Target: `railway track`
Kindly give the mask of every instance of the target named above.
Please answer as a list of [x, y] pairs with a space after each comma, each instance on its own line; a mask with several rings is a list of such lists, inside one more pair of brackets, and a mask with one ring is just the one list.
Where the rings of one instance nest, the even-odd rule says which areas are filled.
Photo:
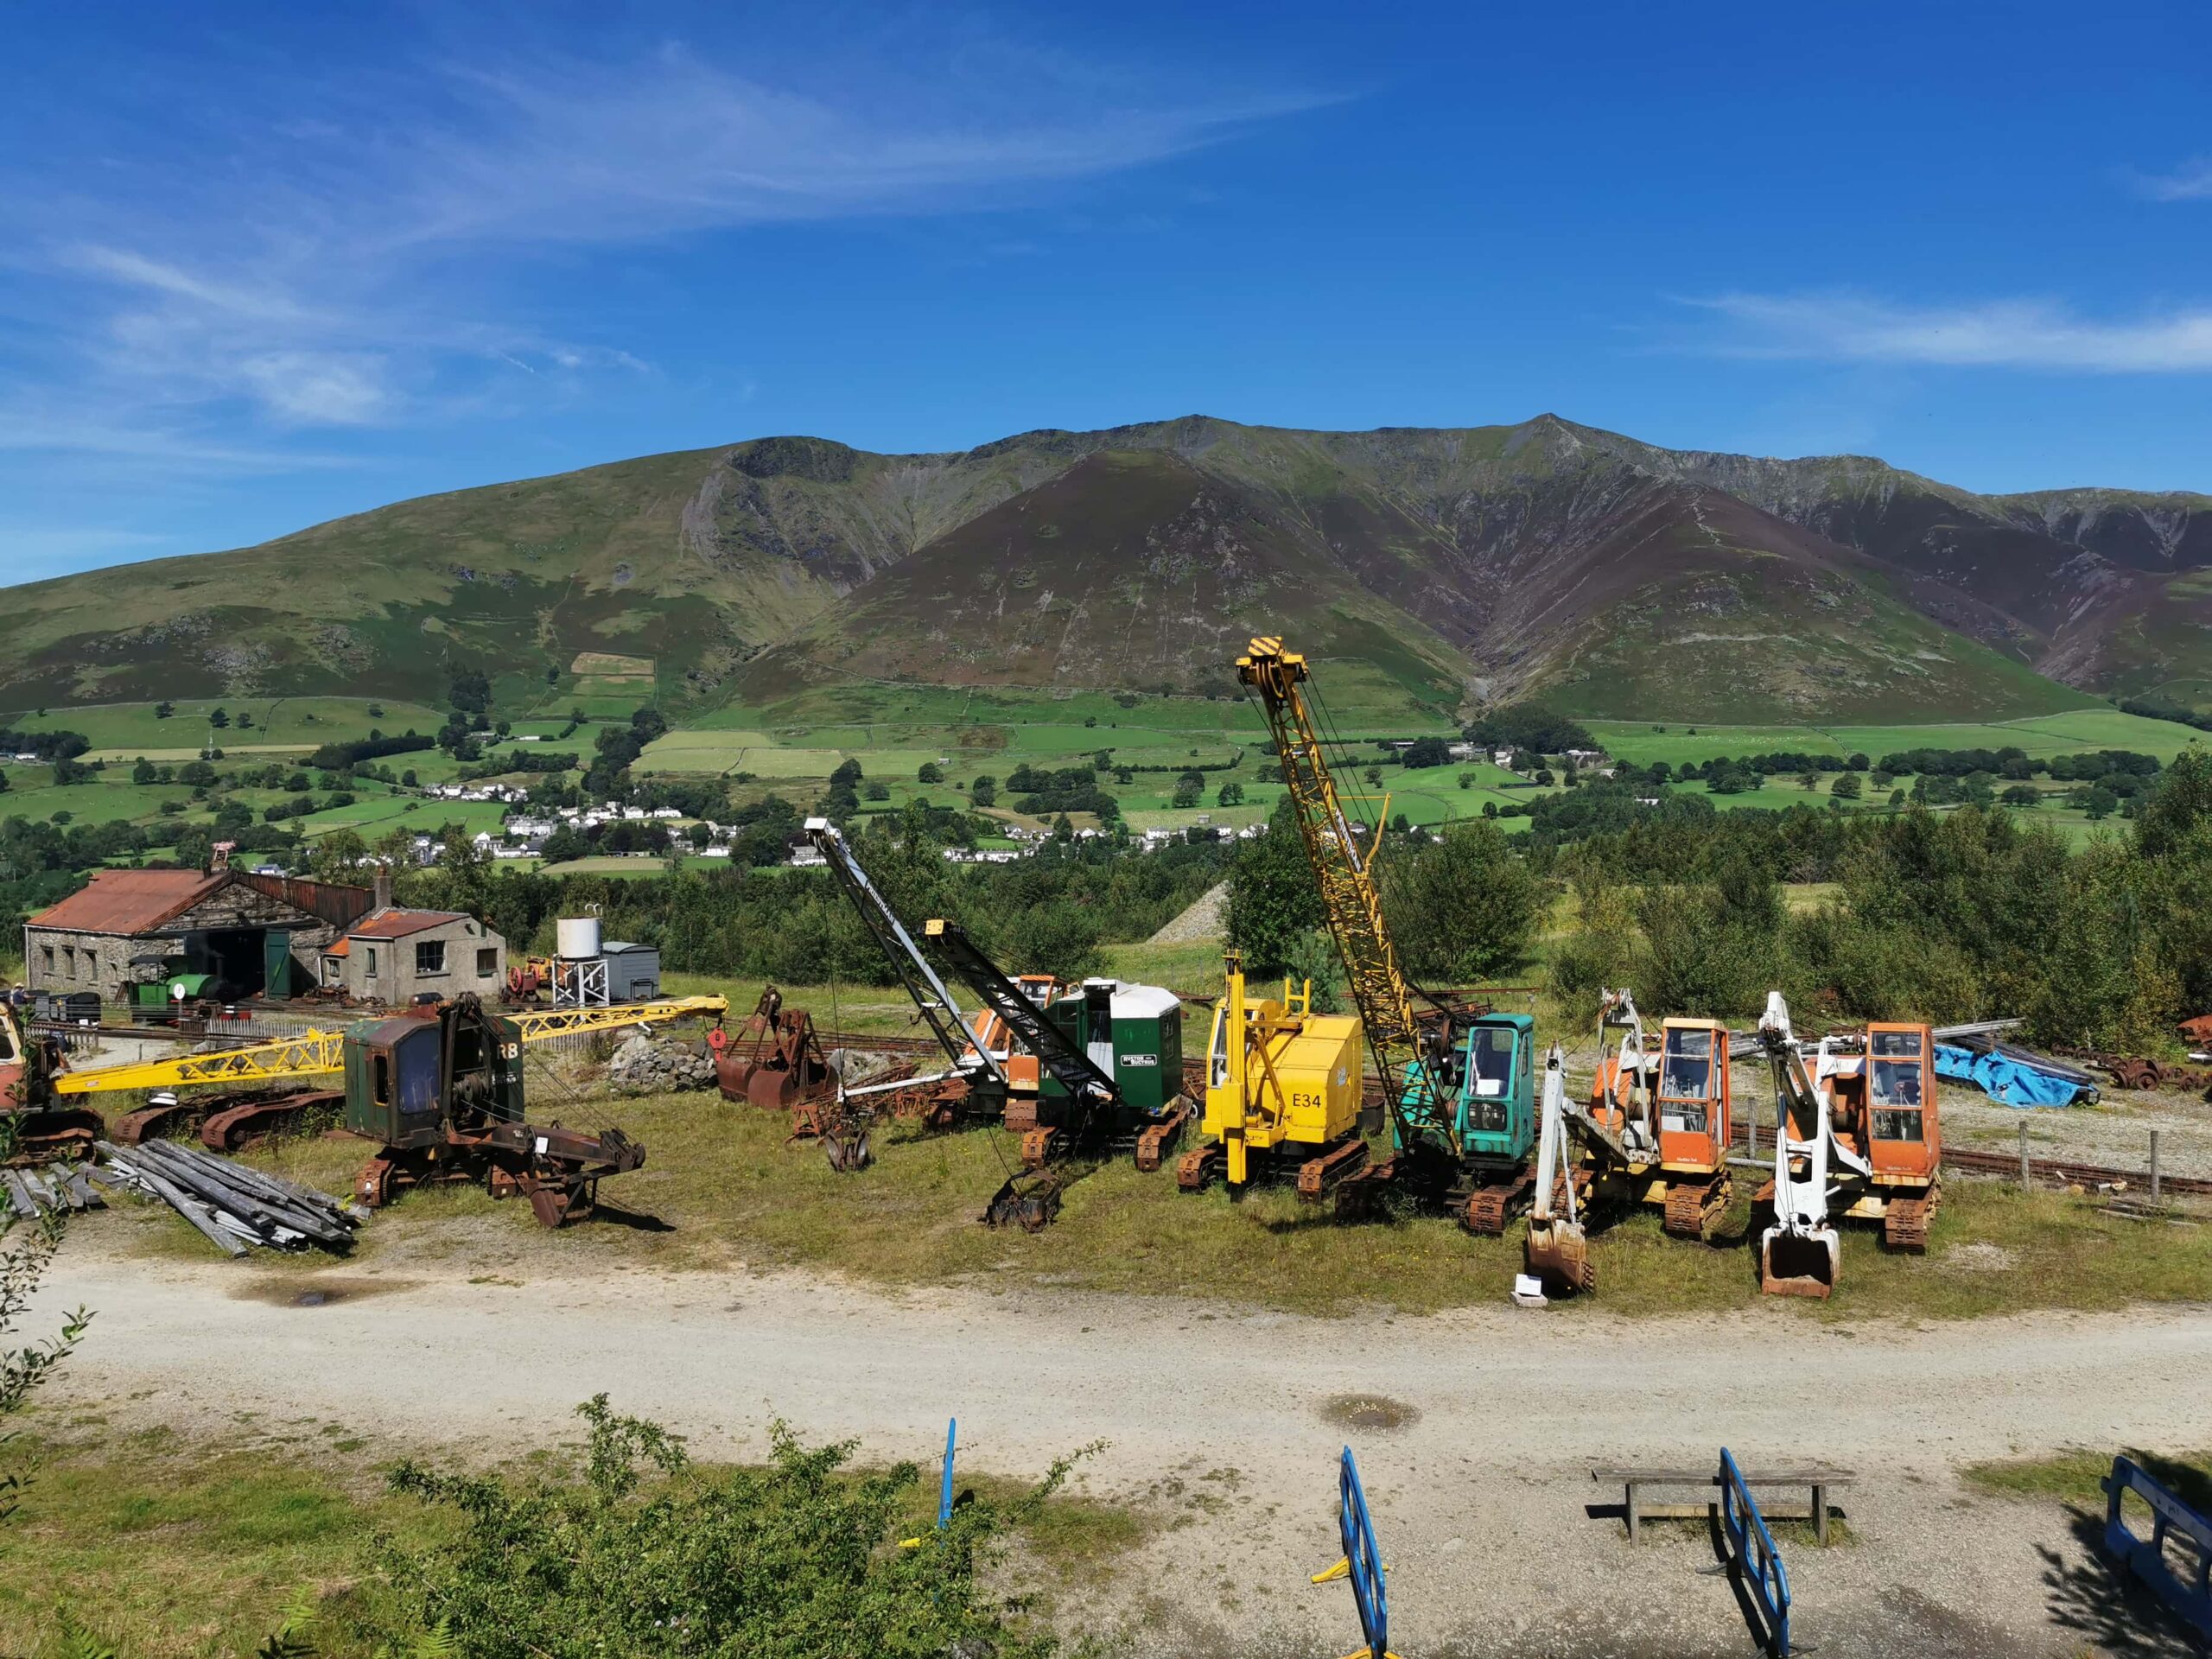
[[[2150, 1176], [2147, 1170], [2119, 1169], [2063, 1159], [2030, 1158], [2030, 1178], [2061, 1185], [2078, 1184], [2086, 1186], [2124, 1182], [2130, 1187], [2149, 1188]], [[2021, 1166], [2018, 1155], [1948, 1147], [1942, 1152], [1943, 1165], [1963, 1172], [2017, 1179]], [[2174, 1175], [2160, 1172], [2161, 1192], [2191, 1196], [2212, 1196], [2212, 1179]], [[1762, 1128], [1755, 1131], [1759, 1152], [1772, 1152], [1773, 1131]]]

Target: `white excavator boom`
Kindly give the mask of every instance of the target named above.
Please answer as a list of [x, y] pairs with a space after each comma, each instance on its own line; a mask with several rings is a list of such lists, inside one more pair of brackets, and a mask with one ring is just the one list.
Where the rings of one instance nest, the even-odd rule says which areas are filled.
[[1586, 1230], [1580, 1216], [1567, 1122], [1572, 1111], [1567, 1092], [1564, 1050], [1555, 1042], [1548, 1053], [1541, 1093], [1538, 1133], [1536, 1183], [1526, 1249], [1528, 1269], [1552, 1290], [1588, 1292], [1595, 1287], [1594, 1267], [1588, 1259]]

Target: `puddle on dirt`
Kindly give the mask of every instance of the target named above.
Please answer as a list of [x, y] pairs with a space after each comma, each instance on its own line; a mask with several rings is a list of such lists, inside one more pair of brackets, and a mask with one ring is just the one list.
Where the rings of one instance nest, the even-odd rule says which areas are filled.
[[233, 1299], [261, 1301], [280, 1307], [313, 1308], [327, 1306], [414, 1288], [419, 1281], [400, 1279], [334, 1275], [303, 1279], [276, 1275], [263, 1275], [238, 1287], [230, 1293]]
[[1332, 1396], [1319, 1408], [1323, 1420], [1340, 1427], [1367, 1430], [1389, 1430], [1407, 1427], [1419, 1421], [1421, 1414], [1414, 1407], [1377, 1394], [1348, 1394]]

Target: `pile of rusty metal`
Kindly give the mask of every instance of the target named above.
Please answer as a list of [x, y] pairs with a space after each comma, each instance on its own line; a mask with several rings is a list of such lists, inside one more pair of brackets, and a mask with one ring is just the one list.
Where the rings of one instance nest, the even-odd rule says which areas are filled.
[[787, 1109], [809, 1098], [835, 1089], [837, 1076], [824, 1053], [808, 1010], [785, 1007], [781, 990], [772, 985], [766, 987], [753, 1012], [730, 1037], [718, 1028], [709, 1035], [720, 1089], [724, 1097], [772, 1109]]
[[237, 1257], [254, 1246], [293, 1250], [318, 1247], [340, 1253], [348, 1250], [365, 1212], [351, 1204], [182, 1143], [154, 1140], [128, 1147], [103, 1141], [98, 1145], [105, 1164], [92, 1172], [89, 1179], [110, 1188], [128, 1187], [165, 1202], [226, 1254]]

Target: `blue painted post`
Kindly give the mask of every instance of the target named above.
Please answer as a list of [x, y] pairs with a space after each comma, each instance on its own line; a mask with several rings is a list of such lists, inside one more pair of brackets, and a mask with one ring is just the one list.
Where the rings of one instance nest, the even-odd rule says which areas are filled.
[[949, 1526], [953, 1503], [955, 1451], [957, 1433], [957, 1418], [950, 1419], [943, 1464], [938, 1524], [941, 1531]]

